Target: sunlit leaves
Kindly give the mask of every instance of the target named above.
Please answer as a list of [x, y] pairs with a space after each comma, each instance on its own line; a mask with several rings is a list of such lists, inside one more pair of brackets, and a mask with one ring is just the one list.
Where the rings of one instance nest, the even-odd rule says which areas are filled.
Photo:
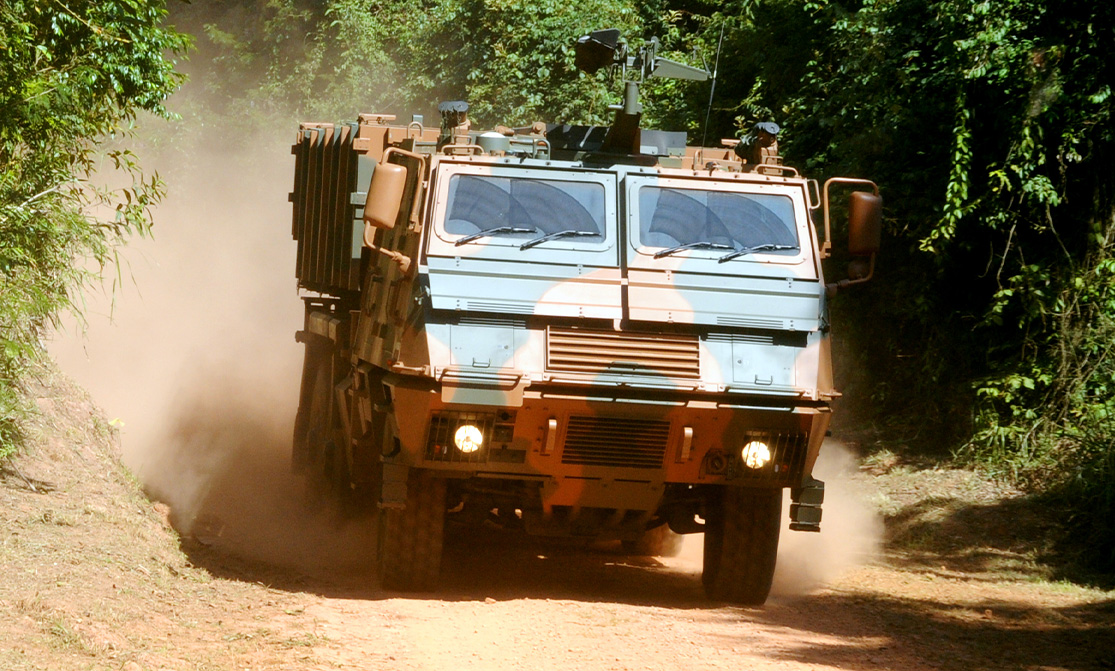
[[[161, 0], [58, 0], [46, 2], [16, 0], [0, 3], [0, 447], [11, 448], [17, 415], [12, 390], [23, 358], [33, 351], [44, 327], [77, 301], [77, 292], [114, 258], [114, 247], [133, 233], [145, 234], [150, 228], [150, 208], [164, 193], [157, 176], [145, 176], [132, 153], [120, 148], [106, 149], [106, 142], [118, 143], [139, 111], [168, 116], [162, 101], [181, 83], [171, 58], [187, 49], [188, 38], [161, 26], [166, 13]], [[118, 174], [110, 181], [121, 186], [105, 187], [110, 178], [98, 171]]]

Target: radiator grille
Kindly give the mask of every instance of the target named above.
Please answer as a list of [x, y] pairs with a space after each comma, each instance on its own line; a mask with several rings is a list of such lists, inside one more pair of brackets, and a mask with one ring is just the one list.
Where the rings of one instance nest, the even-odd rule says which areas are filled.
[[683, 335], [651, 335], [552, 328], [547, 331], [547, 370], [595, 374], [614, 373], [661, 376], [696, 379], [700, 377], [699, 337]]
[[667, 445], [670, 425], [668, 421], [655, 420], [592, 417], [571, 417], [568, 424], [561, 461], [566, 464], [642, 468], [661, 468]]

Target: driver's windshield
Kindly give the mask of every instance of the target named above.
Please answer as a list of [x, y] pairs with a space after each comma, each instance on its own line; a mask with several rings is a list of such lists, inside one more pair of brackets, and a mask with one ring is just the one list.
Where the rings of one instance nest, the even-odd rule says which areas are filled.
[[724, 249], [737, 250], [764, 247], [778, 253], [799, 248], [792, 199], [785, 195], [742, 193], [644, 186], [639, 189], [639, 239], [642, 245], [670, 249], [685, 245], [689, 248], [709, 248], [719, 257]]
[[[594, 182], [466, 175], [453, 175], [450, 182], [445, 231], [451, 235], [472, 236], [481, 233], [483, 237], [514, 238], [516, 242], [540, 236], [558, 234], [563, 231], [578, 232], [587, 236], [603, 235], [606, 216], [604, 185]], [[567, 239], [578, 239], [577, 233], [569, 233]]]

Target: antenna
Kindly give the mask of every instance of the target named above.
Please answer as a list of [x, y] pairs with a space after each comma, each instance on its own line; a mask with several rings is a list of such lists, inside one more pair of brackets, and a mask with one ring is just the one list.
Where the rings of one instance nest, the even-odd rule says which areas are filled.
[[707, 136], [707, 129], [711, 112], [716, 85], [718, 71], [718, 67], [725, 27], [725, 23], [722, 22], [714, 64], [709, 100], [706, 112], [706, 118], [703, 126], [701, 147], [706, 146]]
[[605, 137], [602, 148], [605, 153], [639, 154], [640, 149], [639, 141], [640, 135], [639, 123], [643, 107], [639, 101], [640, 87], [648, 77], [656, 77], [700, 81], [709, 79], [709, 73], [704, 69], [691, 66], [659, 56], [660, 41], [653, 37], [631, 52], [617, 29], [606, 29], [592, 32], [578, 39], [575, 45], [575, 66], [589, 75], [606, 66], [610, 72], [619, 66], [624, 87], [623, 102], [617, 105], [609, 105], [616, 113], [615, 121]]

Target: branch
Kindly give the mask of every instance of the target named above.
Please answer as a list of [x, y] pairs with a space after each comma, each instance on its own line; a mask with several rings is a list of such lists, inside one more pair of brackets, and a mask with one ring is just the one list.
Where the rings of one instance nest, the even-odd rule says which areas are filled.
[[59, 0], [54, 0], [56, 4], [67, 13], [90, 29], [96, 34], [122, 43], [130, 43], [130, 41], [124, 38], [109, 34], [104, 28], [95, 25], [80, 16]]
[[16, 210], [24, 210], [29, 205], [35, 201], [51, 193], [56, 192], [69, 182], [62, 182], [35, 195], [15, 207]]

